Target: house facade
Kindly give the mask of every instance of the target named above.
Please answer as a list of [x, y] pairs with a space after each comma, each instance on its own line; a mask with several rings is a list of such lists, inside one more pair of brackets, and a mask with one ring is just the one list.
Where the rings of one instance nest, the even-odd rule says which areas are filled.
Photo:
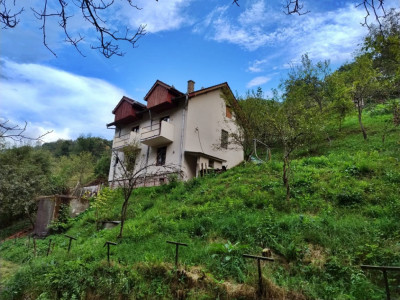
[[138, 185], [144, 185], [149, 186], [162, 184], [168, 180], [166, 174], [157, 176], [157, 169], [172, 165], [184, 181], [201, 175], [211, 169], [221, 169], [230, 168], [240, 163], [243, 159], [243, 149], [229, 142], [230, 134], [237, 130], [233, 115], [221, 95], [223, 88], [232, 93], [227, 83], [220, 84], [195, 91], [195, 81], [189, 80], [186, 94], [169, 85], [157, 80], [144, 98], [148, 105], [143, 104], [124, 96], [113, 110], [115, 117], [114, 122], [107, 124], [107, 128], [115, 128], [115, 132], [109, 178], [110, 185], [115, 186], [124, 177], [118, 163], [124, 161], [123, 149], [128, 145], [133, 144], [139, 148], [138, 166], [146, 166]]

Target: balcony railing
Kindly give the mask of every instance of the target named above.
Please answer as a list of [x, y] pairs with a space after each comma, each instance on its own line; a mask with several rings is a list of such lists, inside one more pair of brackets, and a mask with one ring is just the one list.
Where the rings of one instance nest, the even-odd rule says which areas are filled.
[[165, 121], [160, 121], [162, 122], [153, 125], [141, 128], [141, 143], [145, 144], [149, 146], [161, 146], [173, 142], [174, 132], [174, 125], [170, 123]]
[[130, 132], [130, 133], [115, 137], [114, 138], [113, 144], [113, 148], [118, 148], [126, 146], [135, 142], [139, 140], [139, 134], [136, 132]]

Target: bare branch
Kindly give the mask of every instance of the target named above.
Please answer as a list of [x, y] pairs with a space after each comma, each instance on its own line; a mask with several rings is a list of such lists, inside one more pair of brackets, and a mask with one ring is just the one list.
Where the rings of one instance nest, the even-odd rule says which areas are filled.
[[33, 10], [35, 17], [42, 21], [42, 26], [39, 28], [42, 30], [43, 38], [43, 43], [46, 48], [56, 57], [57, 57], [56, 53], [48, 46], [46, 38], [46, 18], [50, 16], [58, 16], [58, 14], [47, 14], [47, 0], [45, 0], [44, 5], [43, 11], [39, 13], [34, 8], [30, 8]]
[[[102, 2], [102, 5], [94, 5], [92, 0], [82, 0], [81, 8], [83, 17], [91, 24], [95, 27], [100, 36], [98, 39], [101, 45], [95, 46], [91, 46], [92, 49], [98, 49], [107, 59], [114, 55], [123, 56], [124, 54], [120, 49], [118, 44], [114, 44], [113, 41], [125, 41], [131, 44], [134, 49], [135, 45], [140, 38], [146, 34], [145, 25], [140, 25], [136, 32], [133, 35], [129, 36], [129, 30], [127, 27], [124, 35], [118, 35], [118, 31], [113, 31], [109, 28], [105, 26], [105, 22], [98, 16], [98, 11], [106, 9], [112, 5], [113, 1], [106, 3]], [[131, 0], [127, 2], [132, 6]]]
[[368, 19], [369, 19], [371, 15], [377, 23], [380, 29], [382, 28], [382, 19], [386, 18], [387, 14], [385, 9], [384, 6], [384, 0], [363, 0], [363, 1], [357, 4], [356, 7], [358, 7], [363, 6], [366, 13], [363, 24], [362, 25], [368, 27], [366, 28], [371, 29], [370, 25], [368, 23]]
[[9, 124], [9, 120], [5, 120], [0, 123], [0, 140], [3, 139], [9, 139], [15, 141], [31, 140], [32, 141], [43, 141], [42, 138], [48, 134], [49, 134], [53, 131], [48, 131], [41, 135], [37, 137], [30, 137], [24, 134], [26, 130], [27, 126], [27, 121], [23, 126], [17, 125], [11, 125]]
[[286, 8], [287, 12], [284, 13], [288, 15], [295, 14], [302, 15], [306, 14], [310, 12], [309, 10], [303, 11], [302, 12], [304, 5], [299, 3], [299, 0], [286, 0], [287, 4], [284, 7]]
[[[73, 46], [80, 54], [84, 56], [78, 45], [85, 37], [79, 31], [74, 37], [71, 32], [69, 25], [69, 18], [73, 16], [67, 14], [67, 8], [70, 3], [79, 10], [79, 16], [90, 24], [96, 31], [99, 43], [95, 45], [91, 45], [91, 48], [99, 50], [107, 59], [114, 55], [123, 56], [124, 54], [120, 47], [120, 42], [126, 42], [135, 48], [139, 39], [146, 34], [146, 25], [141, 25], [135, 30], [131, 30], [126, 28], [120, 32], [119, 29], [107, 23], [107, 19], [100, 13], [109, 11], [111, 7], [115, 4], [115, 0], [54, 0], [48, 5], [48, 0], [44, 0], [42, 9], [32, 8], [34, 14], [42, 23], [40, 28], [42, 31], [44, 45], [52, 54], [56, 56], [56, 54], [50, 47], [47, 40], [48, 39], [46, 30], [49, 25], [46, 19], [51, 18], [56, 19], [65, 36], [65, 41]], [[384, 4], [384, 0], [354, 0], [357, 7], [362, 6], [366, 13], [363, 24], [369, 28], [368, 20], [372, 18], [381, 26], [383, 20], [387, 15]], [[0, 22], [4, 28], [13, 28], [17, 26], [19, 22], [18, 16], [24, 11], [24, 7], [20, 8], [16, 8], [15, 0], [0, 0]], [[311, 11], [304, 9], [303, 0], [286, 0], [286, 5], [283, 5], [285, 14], [289, 15], [293, 14], [302, 15], [309, 13]], [[136, 0], [121, 0], [134, 9], [141, 10], [134, 2]], [[239, 0], [232, 0], [232, 5], [239, 6]], [[9, 6], [13, 6], [15, 11], [9, 10]]]
[[0, 12], [0, 21], [4, 26], [1, 28], [5, 29], [9, 28], [13, 28], [19, 23], [19, 19], [17, 18], [24, 10], [24, 8], [21, 8], [18, 12], [14, 13], [11, 13], [11, 10], [8, 9], [6, 4], [6, 0], [0, 0], [1, 11]]

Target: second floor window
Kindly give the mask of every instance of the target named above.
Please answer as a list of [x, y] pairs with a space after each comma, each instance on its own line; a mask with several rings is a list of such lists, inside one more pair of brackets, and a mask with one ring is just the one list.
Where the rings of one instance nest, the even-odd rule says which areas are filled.
[[227, 104], [226, 109], [226, 117], [230, 119], [232, 118], [232, 113], [231, 109]]
[[120, 137], [121, 135], [121, 128], [117, 127], [116, 126], [115, 133], [115, 137]]
[[166, 159], [166, 151], [167, 147], [162, 147], [157, 149], [157, 157], [156, 164], [157, 166], [161, 166], [165, 165]]
[[226, 149], [228, 148], [228, 132], [224, 130], [221, 130], [221, 148]]
[[160, 120], [160, 124], [162, 121], [169, 122], [170, 121], [170, 117], [168, 116], [164, 116], [166, 117], [162, 117]]

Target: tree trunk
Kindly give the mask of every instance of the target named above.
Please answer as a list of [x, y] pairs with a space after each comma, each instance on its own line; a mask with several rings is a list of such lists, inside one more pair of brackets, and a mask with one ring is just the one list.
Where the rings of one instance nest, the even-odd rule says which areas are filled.
[[28, 209], [27, 211], [26, 209], [26, 214], [32, 226], [32, 230], [36, 229], [35, 228], [35, 223], [31, 214]]
[[283, 173], [283, 181], [284, 185], [286, 188], [286, 199], [289, 203], [290, 199], [290, 190], [289, 173], [289, 164], [290, 164], [288, 155], [286, 155], [284, 156]]
[[120, 231], [118, 237], [118, 238], [122, 238], [123, 233], [124, 223], [126, 218], [126, 214], [129, 201], [129, 196], [127, 199], [126, 197], [122, 206], [121, 213], [121, 222]]
[[367, 135], [366, 131], [362, 122], [362, 102], [358, 101], [357, 103], [358, 113], [358, 119], [360, 126], [364, 139], [365, 140], [367, 140]]

